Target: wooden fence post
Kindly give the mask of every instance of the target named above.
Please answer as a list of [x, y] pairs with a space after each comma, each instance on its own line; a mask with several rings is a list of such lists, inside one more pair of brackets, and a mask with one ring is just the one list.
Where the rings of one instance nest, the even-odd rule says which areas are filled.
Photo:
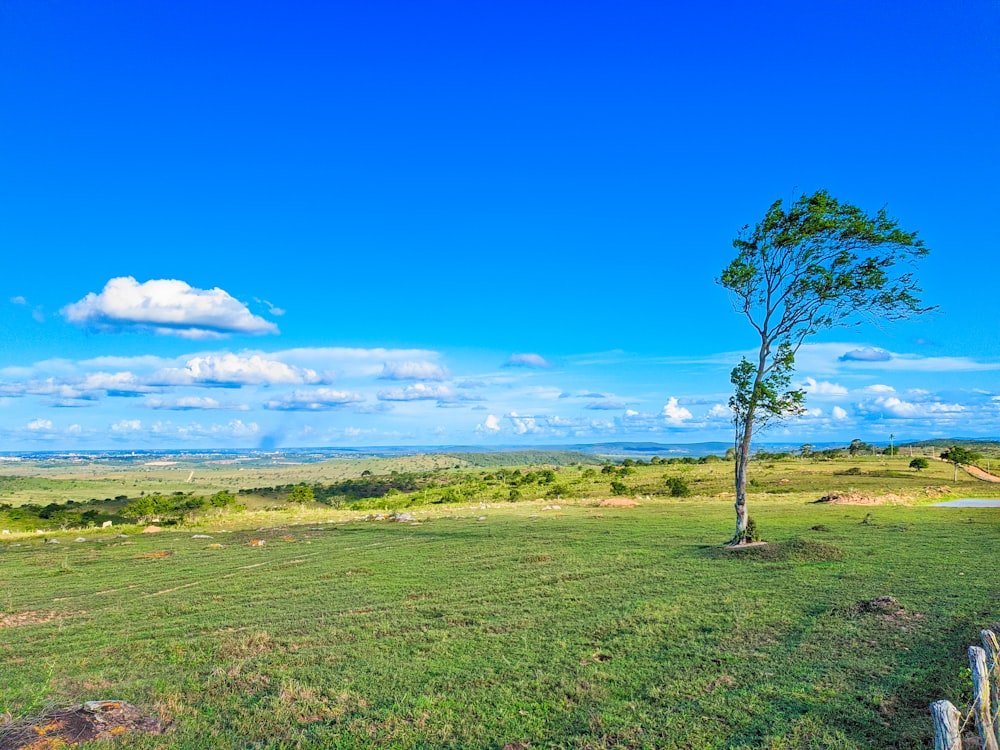
[[992, 702], [990, 696], [990, 685], [986, 654], [983, 648], [976, 646], [972, 646], [967, 649], [973, 678], [974, 700], [973, 709], [980, 738], [982, 750], [999, 750], [991, 716]]
[[989, 629], [984, 629], [980, 633], [986, 655], [991, 695], [991, 705], [994, 733], [1000, 742], [1000, 641], [994, 631]]
[[946, 700], [940, 700], [931, 704], [930, 708], [932, 713], [934, 728], [934, 750], [962, 750], [962, 744], [959, 729], [961, 714], [952, 703]]

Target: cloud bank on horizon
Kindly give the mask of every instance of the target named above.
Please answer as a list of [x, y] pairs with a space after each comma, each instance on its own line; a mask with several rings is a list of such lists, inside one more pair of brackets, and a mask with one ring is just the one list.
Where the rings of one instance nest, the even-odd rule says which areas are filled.
[[[692, 441], [730, 439], [730, 416], [725, 388], [729, 364], [739, 361], [740, 351], [680, 359], [672, 364], [619, 352], [604, 356], [567, 356], [557, 368], [539, 353], [445, 352], [425, 349], [298, 347], [287, 349], [216, 349], [178, 354], [97, 355], [79, 359], [58, 358], [10, 366], [0, 370], [0, 403], [8, 419], [0, 433], [11, 448], [211, 445], [233, 447], [272, 446], [275, 433], [290, 445], [398, 444], [587, 442], [626, 439]], [[1000, 362], [921, 355], [847, 343], [808, 343], [800, 350], [797, 386], [807, 392], [807, 412], [772, 432], [773, 439], [819, 442], [883, 432], [904, 435], [989, 434], [1000, 429], [1000, 393], [943, 383], [938, 389], [924, 387], [928, 373], [936, 379], [974, 371], [1000, 371]], [[117, 332], [126, 326], [147, 334], [151, 346], [165, 330], [189, 341], [194, 328], [217, 335], [279, 333], [257, 322], [244, 306], [218, 287], [207, 293], [178, 280], [140, 283], [127, 276], [109, 281], [103, 292], [64, 308], [68, 323], [101, 321], [97, 333]], [[672, 392], [649, 388], [649, 378], [670, 379]], [[239, 419], [212, 418], [227, 411], [243, 413]]]

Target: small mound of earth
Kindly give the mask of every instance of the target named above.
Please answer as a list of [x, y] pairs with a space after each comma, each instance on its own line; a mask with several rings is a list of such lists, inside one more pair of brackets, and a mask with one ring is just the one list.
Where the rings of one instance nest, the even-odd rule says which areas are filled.
[[839, 504], [862, 505], [902, 504], [910, 502], [907, 498], [890, 493], [882, 495], [870, 495], [862, 493], [852, 492], [846, 493], [831, 493], [820, 498], [817, 503]]
[[49, 750], [55, 748], [74, 747], [80, 743], [138, 733], [160, 734], [165, 727], [155, 718], [145, 714], [132, 704], [120, 701], [90, 701], [66, 709], [56, 710], [28, 720], [19, 721], [0, 728], [0, 750]]
[[889, 596], [880, 596], [871, 600], [863, 601], [858, 604], [858, 611], [866, 613], [874, 613], [893, 614], [901, 611], [903, 608], [895, 597]]
[[891, 624], [902, 623], [910, 623], [922, 619], [922, 614], [910, 612], [903, 607], [894, 596], [880, 596], [873, 599], [859, 602], [855, 606], [855, 611], [862, 614], [871, 614], [880, 615], [884, 621]]
[[710, 557], [717, 559], [738, 559], [742, 561], [781, 562], [826, 562], [843, 560], [845, 556], [841, 549], [833, 545], [820, 542], [794, 539], [783, 542], [754, 543], [732, 546], [707, 547], [707, 552]]
[[619, 507], [628, 508], [637, 507], [638, 503], [633, 499], [621, 497], [615, 497], [613, 498], [609, 498], [602, 500], [599, 504], [600, 507]]

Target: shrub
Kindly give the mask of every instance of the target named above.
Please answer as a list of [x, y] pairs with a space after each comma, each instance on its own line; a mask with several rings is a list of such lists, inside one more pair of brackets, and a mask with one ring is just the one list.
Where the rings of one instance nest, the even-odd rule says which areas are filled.
[[312, 487], [303, 483], [295, 486], [289, 493], [287, 498], [288, 502], [297, 503], [313, 502], [315, 498], [314, 495], [314, 491]]
[[687, 483], [682, 477], [676, 476], [666, 478], [666, 487], [672, 497], [684, 497], [690, 495], [690, 489]]
[[621, 482], [617, 481], [612, 481], [610, 485], [612, 493], [616, 495], [626, 495], [630, 492], [628, 486]]

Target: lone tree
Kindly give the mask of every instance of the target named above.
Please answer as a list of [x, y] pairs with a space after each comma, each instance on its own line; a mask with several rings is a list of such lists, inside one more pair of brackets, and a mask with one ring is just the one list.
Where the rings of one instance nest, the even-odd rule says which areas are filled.
[[980, 458], [979, 454], [972, 451], [961, 446], [953, 446], [941, 453], [940, 457], [945, 460], [953, 463], [954, 473], [953, 481], [957, 482], [957, 474], [959, 465], [965, 465], [972, 464]]
[[921, 457], [917, 457], [910, 460], [909, 467], [919, 472], [921, 470], [929, 468], [929, 462], [927, 458]]
[[747, 543], [748, 517], [746, 503], [747, 474], [753, 432], [775, 421], [803, 413], [804, 391], [790, 386], [795, 355], [805, 338], [820, 331], [857, 322], [861, 319], [896, 320], [926, 311], [917, 296], [920, 292], [912, 271], [916, 261], [928, 252], [914, 232], [904, 232], [883, 208], [872, 216], [848, 203], [841, 204], [824, 190], [798, 199], [786, 211], [780, 200], [772, 205], [761, 222], [752, 228], [746, 225], [733, 243], [738, 253], [716, 281], [728, 290], [735, 310], [745, 316], [759, 337], [759, 348], [755, 362], [743, 358], [730, 375], [735, 391], [729, 401], [735, 428], [736, 531], [729, 544]]

